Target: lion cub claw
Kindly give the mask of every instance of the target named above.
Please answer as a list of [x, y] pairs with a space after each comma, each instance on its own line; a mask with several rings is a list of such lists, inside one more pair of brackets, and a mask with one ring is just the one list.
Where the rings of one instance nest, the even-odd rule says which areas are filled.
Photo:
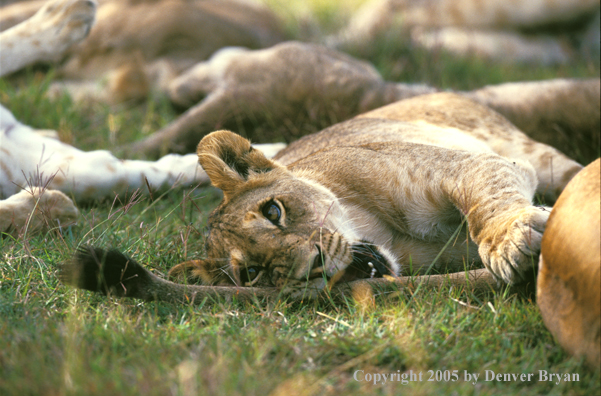
[[506, 221], [508, 226], [497, 227], [497, 234], [484, 239], [479, 248], [479, 252], [486, 267], [498, 278], [509, 284], [519, 284], [533, 278], [537, 265], [543, 233], [550, 213], [550, 208], [530, 206], [521, 209], [517, 214], [513, 215]]

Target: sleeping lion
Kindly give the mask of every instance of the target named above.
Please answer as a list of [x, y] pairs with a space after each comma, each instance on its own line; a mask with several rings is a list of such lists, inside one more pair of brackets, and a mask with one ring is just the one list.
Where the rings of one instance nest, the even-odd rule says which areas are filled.
[[551, 209], [533, 204], [535, 194], [550, 204], [582, 166], [548, 146], [531, 140], [499, 114], [466, 98], [450, 93], [435, 93], [397, 102], [338, 124], [293, 143], [271, 160], [250, 145], [249, 141], [230, 131], [216, 131], [204, 137], [198, 146], [199, 161], [215, 186], [223, 191], [223, 200], [209, 217], [205, 259], [184, 262], [172, 268], [169, 275], [175, 280], [199, 285], [194, 286], [162, 280], [118, 252], [82, 246], [72, 261], [61, 268], [61, 280], [77, 287], [118, 296], [175, 301], [202, 301], [202, 295], [231, 295], [251, 285], [256, 294], [268, 289], [293, 298], [316, 296], [325, 291], [336, 293], [351, 285], [376, 279], [394, 282], [405, 275], [463, 271], [484, 266], [486, 274], [478, 279], [516, 285], [532, 281], [538, 264], [541, 239]]

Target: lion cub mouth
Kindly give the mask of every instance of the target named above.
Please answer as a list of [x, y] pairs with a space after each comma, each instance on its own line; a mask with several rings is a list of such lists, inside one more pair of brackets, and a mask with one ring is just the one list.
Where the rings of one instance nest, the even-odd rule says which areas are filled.
[[[338, 278], [337, 282], [348, 282], [360, 279], [373, 278], [379, 278], [385, 275], [393, 275], [394, 273], [392, 264], [388, 260], [379, 250], [375, 245], [364, 242], [356, 243], [351, 246], [351, 252], [352, 262], [345, 269], [340, 271], [342, 274], [337, 273], [331, 276], [325, 276], [329, 280], [332, 278]], [[323, 255], [320, 245], [316, 245], [318, 253], [313, 260], [312, 266], [309, 277], [311, 279], [324, 276], [324, 261], [328, 259]]]
[[372, 278], [379, 278], [385, 275], [393, 275], [394, 273], [392, 263], [389, 263], [388, 259], [380, 252], [377, 246], [366, 242], [352, 244], [352, 263], [346, 268], [345, 272], [340, 281], [348, 282], [359, 279]]

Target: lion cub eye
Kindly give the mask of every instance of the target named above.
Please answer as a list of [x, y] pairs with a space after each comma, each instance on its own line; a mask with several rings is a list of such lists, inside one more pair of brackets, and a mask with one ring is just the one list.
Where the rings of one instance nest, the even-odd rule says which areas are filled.
[[244, 285], [248, 283], [252, 283], [258, 276], [260, 272], [260, 268], [258, 267], [253, 266], [251, 267], [243, 268], [240, 272], [240, 279], [242, 284]]
[[281, 210], [278, 204], [277, 205], [274, 201], [270, 201], [265, 205], [263, 206], [262, 211], [263, 216], [269, 220], [271, 222], [275, 224], [275, 223], [280, 222], [279, 221], [281, 217]]

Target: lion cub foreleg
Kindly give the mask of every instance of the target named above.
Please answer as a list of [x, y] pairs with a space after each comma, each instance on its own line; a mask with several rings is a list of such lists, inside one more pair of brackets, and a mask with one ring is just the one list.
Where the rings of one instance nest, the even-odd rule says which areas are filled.
[[530, 164], [524, 162], [510, 161], [491, 155], [483, 155], [478, 161], [469, 160], [461, 167], [463, 174], [453, 180], [448, 180], [444, 182], [448, 194], [452, 202], [467, 218], [471, 237], [478, 245], [478, 252], [485, 266], [498, 278], [509, 284], [519, 284], [531, 278], [537, 265], [537, 259], [545, 226], [550, 212], [549, 208], [533, 206], [531, 202], [537, 185], [536, 173]]
[[[510, 160], [492, 153], [474, 153], [431, 146], [411, 144], [374, 143], [369, 145], [325, 150], [297, 164], [297, 168], [321, 165], [319, 180], [325, 184], [335, 178], [339, 182], [331, 185], [360, 224], [369, 223], [369, 219], [379, 219], [370, 223], [370, 227], [364, 227], [363, 237], [376, 243], [385, 245], [391, 230], [435, 247], [437, 241], [449, 239], [458, 225], [458, 212], [467, 219], [471, 239], [478, 245], [478, 252], [483, 263], [496, 277], [509, 284], [518, 284], [526, 280], [529, 270], [536, 266], [542, 236], [549, 213], [548, 209], [533, 206], [531, 202], [537, 186], [536, 172], [529, 163]], [[323, 155], [337, 166], [326, 167], [327, 162], [318, 161]], [[398, 249], [393, 245], [394, 254], [412, 254]]]
[[537, 186], [537, 178], [535, 170], [529, 163], [516, 160], [512, 161], [494, 154], [476, 154], [458, 151], [438, 150], [434, 148], [429, 148], [430, 161], [422, 159], [428, 156], [420, 150], [414, 150], [420, 161], [407, 171], [414, 174], [410, 178], [423, 181], [422, 188], [426, 197], [436, 196], [440, 193], [454, 205], [467, 220], [471, 239], [478, 245], [478, 252], [483, 263], [496, 277], [511, 285], [522, 283], [532, 278], [537, 264], [543, 232], [550, 212], [549, 208], [532, 206], [532, 202]]

